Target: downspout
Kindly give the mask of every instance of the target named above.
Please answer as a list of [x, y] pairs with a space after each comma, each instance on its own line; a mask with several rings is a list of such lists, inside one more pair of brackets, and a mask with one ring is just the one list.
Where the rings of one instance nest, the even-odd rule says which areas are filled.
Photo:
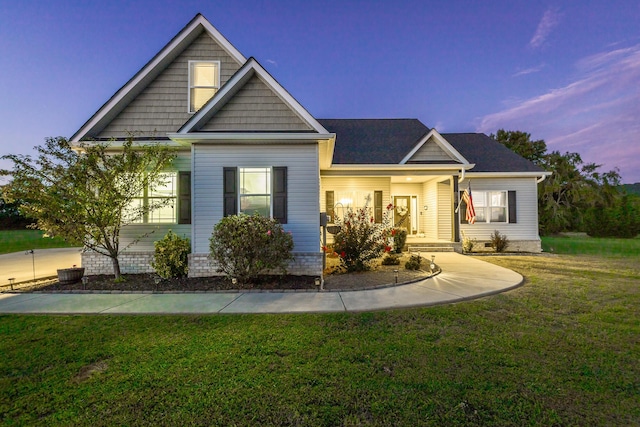
[[466, 170], [463, 168], [461, 168], [461, 174], [458, 179], [458, 183], [461, 183], [465, 178], [465, 174]]
[[536, 184], [538, 184], [545, 180], [546, 179], [546, 175], [542, 175], [539, 179], [536, 180]]

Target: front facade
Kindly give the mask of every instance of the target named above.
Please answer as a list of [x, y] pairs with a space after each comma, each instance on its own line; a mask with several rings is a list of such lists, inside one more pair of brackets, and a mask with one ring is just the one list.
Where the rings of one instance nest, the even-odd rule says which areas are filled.
[[[149, 214], [138, 223], [122, 229], [122, 244], [145, 235], [122, 255], [120, 262], [123, 273], [150, 272], [154, 241], [163, 237], [169, 229], [192, 240], [189, 273], [192, 277], [217, 274], [208, 257], [211, 230], [224, 215], [257, 212], [277, 218], [294, 237], [294, 258], [289, 270], [291, 274], [322, 275], [321, 211], [327, 213], [331, 221], [349, 209], [369, 205], [378, 217], [382, 206], [394, 204], [394, 221], [408, 230], [410, 244], [446, 244], [459, 249], [461, 235], [484, 242], [495, 229], [507, 235], [514, 250], [540, 251], [537, 221], [537, 183], [546, 173], [483, 134], [440, 134], [414, 119], [368, 120], [316, 119], [287, 92], [254, 58], [244, 58], [202, 15], [197, 15], [185, 28], [90, 118], [71, 140], [75, 143], [87, 140], [107, 140], [117, 142], [133, 135], [142, 144], [162, 143], [176, 147], [178, 154], [167, 174], [167, 186], [143, 197], [170, 197], [170, 207]], [[479, 221], [472, 225], [464, 223], [464, 209], [458, 209], [459, 193], [471, 185]], [[110, 260], [90, 252], [83, 254], [83, 264], [88, 274], [112, 273]]]

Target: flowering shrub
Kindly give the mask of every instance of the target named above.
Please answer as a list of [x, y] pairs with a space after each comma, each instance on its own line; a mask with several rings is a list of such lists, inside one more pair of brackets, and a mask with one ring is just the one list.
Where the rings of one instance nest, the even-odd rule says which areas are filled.
[[166, 279], [173, 278], [186, 277], [188, 273], [188, 255], [191, 251], [190, 242], [188, 238], [182, 238], [175, 234], [170, 230], [161, 240], [154, 242], [154, 257], [151, 265], [159, 276]]
[[242, 282], [247, 282], [271, 270], [280, 270], [284, 275], [289, 260], [293, 259], [292, 253], [293, 241], [291, 234], [284, 231], [280, 223], [273, 219], [256, 214], [250, 216], [243, 214], [224, 217], [214, 228], [210, 241], [210, 252], [213, 259], [217, 262], [219, 271], [224, 273], [230, 278], [235, 278]]
[[374, 222], [374, 218], [370, 214], [369, 208], [366, 206], [357, 210], [348, 209], [343, 219], [338, 219], [335, 223], [342, 228], [334, 237], [334, 251], [339, 255], [342, 267], [349, 272], [369, 270], [373, 261], [392, 249], [389, 245], [390, 230], [389, 223], [390, 211], [393, 205], [389, 205], [383, 216], [383, 221], [379, 224]]

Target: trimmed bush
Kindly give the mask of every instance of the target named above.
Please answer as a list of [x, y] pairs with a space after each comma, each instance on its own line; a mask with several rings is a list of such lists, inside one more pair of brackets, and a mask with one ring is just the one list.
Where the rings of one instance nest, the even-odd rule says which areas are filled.
[[405, 263], [405, 269], [410, 270], [419, 270], [421, 266], [422, 258], [421, 256], [417, 255], [411, 255], [410, 259]]
[[382, 265], [399, 265], [400, 263], [400, 259], [398, 255], [393, 254], [389, 254], [384, 257], [382, 261]]
[[293, 259], [292, 250], [294, 245], [292, 235], [284, 231], [281, 224], [274, 219], [256, 214], [250, 216], [243, 214], [224, 217], [214, 228], [210, 241], [210, 252], [212, 257], [218, 264], [219, 272], [223, 272], [228, 278], [235, 278], [243, 283], [256, 279], [259, 275], [279, 271], [284, 275], [289, 261]]
[[170, 230], [161, 240], [154, 242], [154, 258], [151, 264], [159, 276], [166, 279], [185, 277], [188, 275], [188, 255], [191, 251], [190, 240], [187, 238], [181, 238]]
[[490, 243], [492, 248], [497, 252], [504, 252], [508, 246], [509, 242], [507, 236], [502, 234], [497, 230], [495, 230], [490, 237]]
[[406, 243], [407, 237], [407, 229], [403, 228], [396, 227], [392, 229], [392, 233], [394, 244], [394, 248], [396, 253], [402, 253], [404, 247]]

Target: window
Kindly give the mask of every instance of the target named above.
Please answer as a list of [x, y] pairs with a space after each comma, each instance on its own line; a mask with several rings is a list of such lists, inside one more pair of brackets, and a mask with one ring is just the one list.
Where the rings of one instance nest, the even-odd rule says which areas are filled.
[[219, 71], [220, 65], [219, 61], [189, 61], [189, 113], [195, 113], [208, 101], [213, 97], [219, 88]]
[[[516, 198], [515, 191], [472, 191], [472, 197], [476, 215], [476, 223], [516, 223]], [[467, 223], [465, 218], [466, 210], [466, 205], [461, 200], [461, 206], [459, 210], [461, 223]]]
[[271, 168], [239, 168], [239, 212], [250, 215], [256, 212], [263, 216], [271, 217]]
[[234, 215], [240, 213], [251, 215], [257, 212], [261, 215], [274, 218], [283, 224], [287, 224], [287, 167], [224, 167], [223, 172], [223, 212], [224, 216]]
[[[178, 174], [174, 171], [160, 174], [160, 184], [152, 188], [146, 188], [140, 196], [132, 200], [131, 210], [143, 211], [143, 215], [138, 217], [133, 223], [177, 223], [177, 178]], [[161, 206], [156, 209], [148, 210], [153, 206]]]

